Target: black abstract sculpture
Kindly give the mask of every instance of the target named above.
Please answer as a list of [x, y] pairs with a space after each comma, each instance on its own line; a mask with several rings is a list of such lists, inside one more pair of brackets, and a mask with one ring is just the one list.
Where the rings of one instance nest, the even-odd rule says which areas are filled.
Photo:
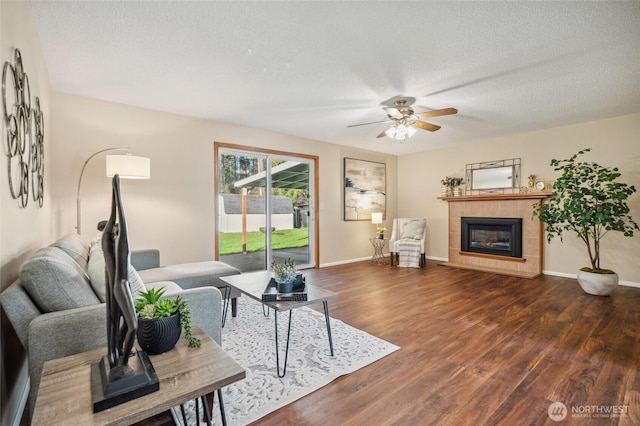
[[135, 310], [134, 300], [131, 293], [128, 269], [130, 253], [128, 243], [127, 227], [121, 200], [119, 182], [119, 176], [115, 175], [113, 179], [111, 215], [104, 228], [101, 242], [105, 260], [106, 278], [106, 289], [108, 352], [111, 374], [122, 374], [128, 365], [128, 360], [135, 340], [138, 321]]
[[98, 412], [114, 406], [159, 390], [159, 382], [156, 374], [146, 353], [141, 351], [136, 352], [136, 356], [132, 358], [132, 350], [135, 342], [138, 321], [135, 310], [134, 299], [130, 289], [129, 272], [130, 253], [125, 215], [120, 193], [120, 176], [114, 175], [112, 182], [112, 206], [109, 220], [98, 225], [103, 232], [101, 243], [105, 258], [107, 330], [108, 352], [98, 363], [92, 365], [92, 389], [94, 412]]

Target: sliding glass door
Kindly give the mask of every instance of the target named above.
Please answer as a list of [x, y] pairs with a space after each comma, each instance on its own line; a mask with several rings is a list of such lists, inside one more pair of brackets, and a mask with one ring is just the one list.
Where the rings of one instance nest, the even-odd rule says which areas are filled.
[[216, 144], [217, 208], [216, 254], [218, 259], [235, 267], [244, 272], [268, 269], [273, 260], [280, 262], [292, 258], [300, 268], [316, 267], [315, 254], [314, 198], [315, 194], [315, 160], [303, 157], [298, 157], [293, 154], [264, 151], [252, 151], [248, 148], [238, 148], [224, 144]]

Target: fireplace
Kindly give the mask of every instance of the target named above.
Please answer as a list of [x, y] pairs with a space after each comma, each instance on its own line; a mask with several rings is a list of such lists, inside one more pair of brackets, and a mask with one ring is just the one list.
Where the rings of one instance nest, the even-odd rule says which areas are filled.
[[522, 218], [516, 218], [474, 217], [461, 217], [461, 251], [501, 256], [520, 258], [522, 257]]

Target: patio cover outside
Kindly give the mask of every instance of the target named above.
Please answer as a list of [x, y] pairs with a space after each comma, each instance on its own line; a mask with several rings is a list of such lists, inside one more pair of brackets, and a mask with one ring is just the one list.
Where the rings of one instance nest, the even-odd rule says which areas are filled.
[[[309, 164], [292, 161], [287, 161], [271, 168], [271, 180], [272, 188], [295, 189], [309, 190]], [[266, 187], [266, 171], [261, 172], [233, 183], [235, 187]]]
[[[291, 161], [287, 161], [271, 168], [271, 184], [272, 188], [309, 190], [309, 165], [305, 163]], [[243, 224], [242, 239], [243, 253], [234, 255], [226, 255], [226, 261], [244, 272], [259, 270], [263, 270], [262, 257], [255, 258], [257, 253], [246, 253], [246, 191], [243, 191]], [[300, 247], [281, 250], [277, 250], [278, 254], [274, 253], [274, 256], [279, 262], [284, 260], [279, 258], [283, 256], [296, 260], [299, 264], [308, 261], [308, 247]], [[251, 187], [266, 187], [266, 170], [256, 174], [240, 180], [234, 183], [234, 187], [240, 187], [244, 188]]]

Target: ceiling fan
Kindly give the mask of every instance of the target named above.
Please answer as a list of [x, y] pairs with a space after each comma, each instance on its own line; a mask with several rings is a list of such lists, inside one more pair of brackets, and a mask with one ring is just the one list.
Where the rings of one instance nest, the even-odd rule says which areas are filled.
[[379, 138], [387, 136], [397, 140], [404, 140], [412, 135], [417, 131], [416, 128], [433, 132], [438, 130], [442, 127], [421, 120], [421, 118], [442, 116], [456, 114], [458, 109], [452, 108], [448, 108], [430, 111], [416, 114], [411, 106], [407, 105], [406, 100], [400, 100], [394, 101], [394, 107], [383, 107], [388, 116], [387, 120], [351, 125], [346, 127], [353, 127], [381, 123], [395, 123], [377, 136]]

